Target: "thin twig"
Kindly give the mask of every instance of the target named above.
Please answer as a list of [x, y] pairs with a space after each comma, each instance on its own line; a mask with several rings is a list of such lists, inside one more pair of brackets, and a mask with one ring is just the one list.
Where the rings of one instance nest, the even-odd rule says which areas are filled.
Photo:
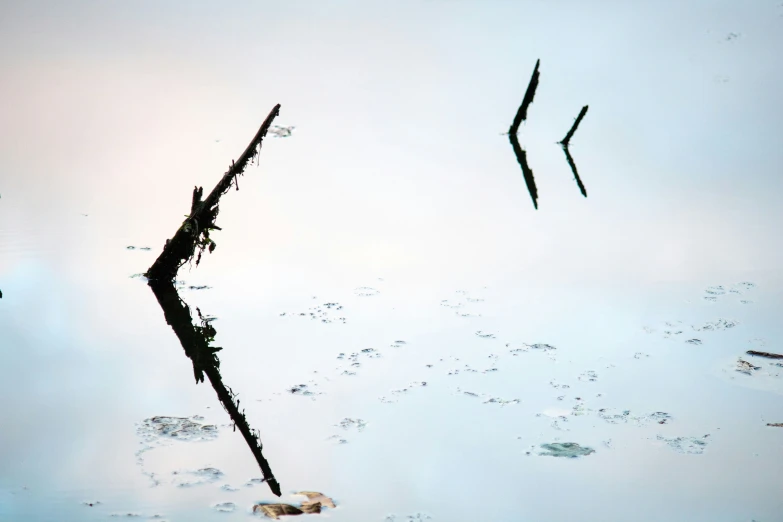
[[518, 139], [515, 133], [510, 133], [509, 138], [517, 160], [522, 169], [527, 188], [533, 202], [535, 209], [538, 209], [537, 198], [538, 198], [537, 189], [532, 171], [527, 163], [526, 152], [521, 147]]
[[571, 169], [580, 190], [580, 191], [584, 197], [587, 197], [586, 189], [578, 173], [576, 165], [570, 153], [567, 145], [563, 145], [562, 147], [566, 156], [567, 161]]
[[783, 359], [783, 355], [773, 353], [750, 350], [746, 352], [749, 355], [757, 356], [766, 358], [775, 359]]
[[509, 135], [515, 135], [518, 131], [521, 122], [526, 120], [528, 107], [532, 103], [539, 80], [540, 73], [539, 72], [540, 58], [536, 63], [535, 67], [521, 105], [520, 105], [511, 125], [509, 131]]
[[579, 114], [571, 128], [565, 137], [559, 144], [563, 145], [567, 147], [578, 126], [583, 118], [586, 114], [588, 110], [588, 106], [586, 104], [581, 110]]

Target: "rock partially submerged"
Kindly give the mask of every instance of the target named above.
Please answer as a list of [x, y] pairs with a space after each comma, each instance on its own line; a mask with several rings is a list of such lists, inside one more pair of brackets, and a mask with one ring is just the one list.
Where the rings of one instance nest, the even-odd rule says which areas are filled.
[[336, 506], [332, 499], [319, 492], [307, 491], [304, 491], [293, 494], [308, 497], [298, 506], [282, 503], [261, 503], [253, 506], [253, 513], [262, 514], [268, 518], [277, 519], [282, 516], [288, 516], [306, 514], [316, 514], [321, 513], [322, 507], [335, 508]]

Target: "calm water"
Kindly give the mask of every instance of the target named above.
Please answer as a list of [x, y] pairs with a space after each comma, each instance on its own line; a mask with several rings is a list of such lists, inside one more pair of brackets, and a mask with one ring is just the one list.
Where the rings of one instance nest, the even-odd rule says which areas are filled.
[[[783, 353], [783, 242], [779, 194], [783, 191], [779, 49], [783, 48], [783, 9], [778, 2], [436, 2], [386, 2], [214, 3], [6, 2], [0, 6], [0, 368], [0, 521], [109, 520], [130, 515], [174, 521], [248, 520], [256, 502], [300, 503], [296, 490], [322, 491], [338, 504], [317, 516], [343, 521], [425, 520], [783, 521], [783, 430], [766, 424], [783, 422], [783, 365], [746, 354], [747, 349]], [[179, 297], [213, 321], [223, 382], [237, 394], [284, 494], [279, 501], [262, 482], [258, 465], [208, 382], [196, 384], [193, 368], [150, 288], [141, 277], [187, 214], [194, 184], [210, 190], [277, 102], [283, 106], [275, 124], [296, 127], [290, 137], [266, 137], [259, 167], [252, 167], [221, 203], [216, 251], [180, 274]], [[506, 132], [539, 58], [541, 82], [518, 137], [537, 182], [539, 209], [535, 211]], [[154, 416], [190, 417], [191, 427], [216, 426], [197, 441], [152, 436], [145, 428]], [[589, 196], [583, 198], [559, 145], [582, 105], [591, 107], [569, 147]], [[578, 459], [539, 455], [548, 449], [577, 449]]]

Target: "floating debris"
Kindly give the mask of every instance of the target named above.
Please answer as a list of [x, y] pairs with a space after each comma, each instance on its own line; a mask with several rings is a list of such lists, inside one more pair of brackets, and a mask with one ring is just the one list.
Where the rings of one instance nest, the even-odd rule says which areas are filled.
[[401, 389], [393, 390], [390, 392], [393, 394], [403, 394], [409, 392], [411, 389], [419, 387], [427, 387], [427, 381], [417, 381], [410, 384], [406, 387]]
[[141, 247], [131, 246], [127, 246], [126, 249], [129, 250], [134, 250], [149, 251], [152, 249], [149, 247]]
[[124, 513], [120, 512], [114, 512], [116, 513], [112, 513], [108, 516], [113, 517], [130, 517], [134, 518], [143, 516], [139, 513], [131, 512]]
[[195, 291], [202, 290], [211, 289], [212, 287], [205, 285], [192, 285], [187, 287], [189, 288], [187, 289]]
[[232, 502], [224, 502], [222, 503], [217, 503], [212, 505], [213, 509], [219, 512], [232, 512], [236, 510], [236, 505]]
[[245, 487], [252, 487], [256, 485], [260, 485], [265, 483], [267, 479], [261, 478], [251, 478], [245, 483]]
[[721, 285], [716, 285], [718, 286], [712, 286], [708, 287], [705, 291], [707, 294], [716, 296], [719, 295], [723, 295], [727, 292], [725, 288]]
[[666, 438], [660, 435], [657, 436], [657, 440], [665, 442], [669, 446], [677, 452], [689, 454], [702, 454], [706, 447], [709, 434], [702, 437], [686, 437]]
[[590, 371], [583, 372], [578, 378], [581, 381], [585, 381], [594, 382], [598, 380], [598, 379], [597, 375], [595, 371], [590, 370]]
[[482, 402], [485, 404], [498, 404], [502, 406], [509, 404], [519, 404], [521, 401], [518, 399], [504, 399], [499, 397], [495, 397], [485, 394], [481, 393], [481, 394], [469, 391], [464, 391], [459, 388], [455, 389], [459, 394], [463, 394], [470, 397], [476, 397], [486, 399]]
[[[191, 487], [216, 482], [225, 475], [219, 470], [215, 468], [203, 468], [195, 471], [175, 471], [171, 473], [175, 476], [173, 483], [179, 487]], [[188, 477], [195, 477], [194, 481], [188, 478]]]
[[84, 501], [80, 503], [85, 506], [92, 507], [97, 506], [95, 505], [99, 505], [102, 503], [99, 501]]
[[361, 297], [374, 296], [380, 293], [377, 289], [369, 287], [359, 287], [354, 290], [354, 294]]
[[261, 513], [270, 518], [277, 519], [281, 516], [291, 515], [312, 514], [316, 514], [321, 513], [322, 507], [334, 508], [335, 504], [332, 499], [326, 496], [321, 493], [305, 491], [294, 494], [307, 496], [308, 500], [304, 501], [298, 506], [294, 506], [290, 504], [256, 504], [253, 508], [253, 513]]
[[634, 358], [637, 359], [647, 358], [651, 356], [650, 355], [642, 352], [637, 352], [634, 354]]
[[336, 426], [346, 430], [353, 428], [360, 432], [363, 431], [367, 424], [367, 422], [361, 419], [344, 418], [344, 419], [334, 426]]
[[239, 491], [239, 488], [237, 488], [233, 487], [228, 484], [224, 484], [220, 489], [227, 492], [234, 492]]
[[137, 425], [137, 434], [149, 443], [161, 439], [169, 440], [192, 441], [206, 441], [215, 439], [218, 435], [218, 427], [212, 424], [202, 424], [203, 417], [197, 416], [186, 418], [166, 416], [157, 416], [147, 419]]
[[390, 346], [394, 348], [398, 348], [407, 344], [406, 341], [402, 340], [395, 340]]
[[276, 138], [285, 138], [291, 136], [296, 127], [294, 126], [283, 126], [273, 125], [268, 129], [268, 134]]
[[312, 504], [319, 503], [323, 506], [328, 507], [334, 509], [336, 506], [334, 502], [331, 498], [324, 495], [323, 493], [310, 491], [302, 491], [293, 494], [307, 497], [307, 501], [303, 502], [303, 504]]
[[494, 334], [481, 331], [477, 331], [476, 333], [475, 331], [475, 335], [481, 338], [489, 339], [491, 338], [495, 338]]
[[597, 415], [605, 421], [611, 424], [616, 424], [633, 422], [640, 426], [648, 425], [653, 423], [660, 424], [666, 424], [673, 418], [670, 414], [663, 412], [657, 412], [640, 416], [630, 416], [630, 410], [623, 410], [622, 413], [615, 413], [609, 409], [602, 408], [598, 410]]
[[745, 360], [738, 358], [736, 365], [735, 371], [748, 375], [752, 375], [752, 372], [760, 370], [761, 368], [760, 366], [756, 366]]
[[[253, 507], [253, 513], [260, 513], [269, 518], [275, 519], [279, 519], [280, 516], [293, 515], [300, 515], [304, 513], [303, 510], [291, 505], [285, 504], [258, 504]], [[319, 508], [317, 512], [321, 512]]]
[[552, 346], [552, 345], [540, 343], [535, 343], [537, 344], [531, 344], [525, 345], [532, 349], [537, 350], [541, 350], [545, 352], [548, 352], [556, 350], [556, 347]]
[[700, 326], [693, 326], [694, 331], [718, 331], [731, 329], [739, 324], [739, 321], [720, 318], [716, 321], [708, 322]]
[[703, 342], [699, 339], [695, 338], [691, 339], [689, 339], [685, 341], [685, 343], [693, 345], [701, 345], [702, 343]]
[[570, 442], [562, 443], [558, 442], [543, 444], [540, 447], [546, 451], [542, 452], [539, 452], [539, 456], [549, 456], [565, 458], [576, 458], [589, 455], [596, 451], [592, 448], [580, 446], [578, 443]]
[[770, 427], [779, 427], [783, 428], [783, 423], [767, 423], [767, 426]]
[[342, 310], [343, 306], [339, 303], [335, 302], [328, 302], [321, 305], [308, 308], [307, 312], [282, 312], [278, 315], [281, 317], [291, 317], [308, 318], [312, 320], [316, 320], [326, 324], [328, 323], [337, 322], [344, 324], [346, 323], [346, 317], [333, 317], [333, 312]]
[[321, 395], [323, 392], [315, 392], [310, 390], [307, 384], [298, 384], [291, 387], [287, 389], [288, 393], [295, 395], [306, 396], [310, 397], [314, 400], [316, 395]]
[[416, 514], [406, 515], [399, 517], [394, 514], [387, 515], [383, 522], [419, 522], [432, 519], [432, 516], [422, 513], [414, 513]]

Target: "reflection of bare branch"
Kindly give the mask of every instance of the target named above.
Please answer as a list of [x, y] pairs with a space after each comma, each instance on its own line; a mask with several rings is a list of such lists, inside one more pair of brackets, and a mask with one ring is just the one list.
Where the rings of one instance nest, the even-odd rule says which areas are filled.
[[571, 169], [580, 190], [583, 196], [587, 197], [585, 186], [584, 186], [578, 173], [576, 165], [571, 155], [567, 146], [563, 145], [562, 147], [566, 156], [567, 161]]
[[530, 168], [527, 162], [526, 153], [521, 147], [518, 139], [515, 133], [509, 133], [509, 139], [517, 159], [522, 169], [527, 188], [536, 209], [538, 208], [537, 199], [538, 198], [536, 186], [532, 170]]
[[179, 296], [173, 284], [169, 281], [150, 281], [150, 285], [163, 311], [167, 322], [173, 329], [187, 355], [192, 361], [196, 382], [203, 382], [206, 375], [215, 391], [221, 404], [234, 422], [234, 427], [239, 430], [254, 456], [263, 474], [264, 479], [274, 494], [281, 497], [280, 486], [273, 474], [269, 464], [262, 453], [262, 445], [257, 431], [250, 428], [244, 413], [239, 411], [239, 401], [234, 393], [222, 381], [219, 369], [220, 363], [216, 353], [223, 348], [210, 346], [216, 335], [216, 331], [209, 321], [203, 318], [199, 310], [201, 325], [194, 325], [189, 307]]
[[522, 102], [517, 112], [508, 133], [514, 136], [517, 132], [521, 122], [526, 120], [528, 107], [532, 103], [539, 80], [540, 73], [539, 72], [540, 58], [536, 63], [536, 64], [527, 89]]
[[576, 131], [581, 121], [586, 114], [588, 110], [588, 106], [586, 104], [581, 110], [579, 114], [571, 128], [565, 137], [560, 143], [561, 144], [566, 147], [569, 145], [570, 140]]
[[180, 267], [194, 257], [197, 247], [199, 251], [197, 265], [204, 249], [214, 250], [216, 244], [209, 237], [209, 230], [219, 228], [214, 224], [219, 210], [218, 205], [220, 197], [228, 191], [233, 184], [238, 189], [237, 177], [243, 173], [248, 163], [260, 154], [261, 144], [272, 122], [279, 112], [280, 107], [278, 103], [271, 111], [246, 149], [237, 161], [233, 163], [206, 199], [202, 201], [203, 188], [197, 186], [193, 191], [191, 211], [172, 239], [168, 240], [161, 254], [145, 274], [150, 280], [169, 281], [174, 279]]

